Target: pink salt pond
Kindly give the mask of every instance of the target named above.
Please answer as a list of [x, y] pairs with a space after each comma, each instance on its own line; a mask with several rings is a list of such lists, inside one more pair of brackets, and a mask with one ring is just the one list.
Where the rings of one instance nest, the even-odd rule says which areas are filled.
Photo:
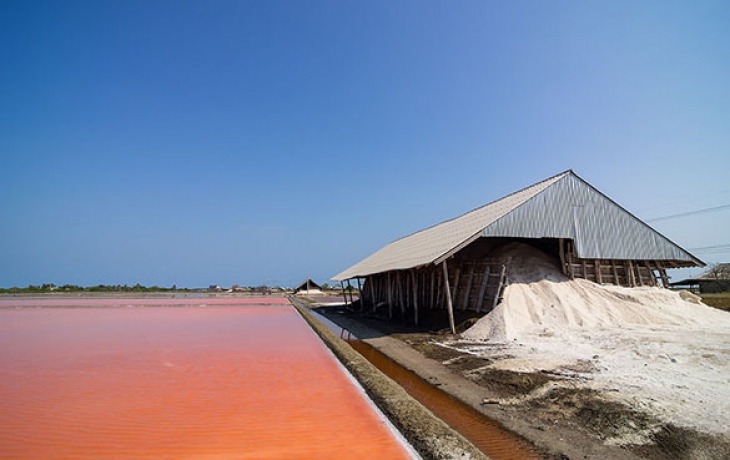
[[[412, 458], [412, 452], [384, 420], [299, 315], [281, 298], [254, 299], [267, 305], [246, 305], [250, 299], [68, 299], [50, 304], [33, 301], [32, 306], [54, 306], [59, 308], [0, 308], [0, 458], [64, 458], [87, 459], [110, 458], [237, 458], [398, 459]], [[212, 308], [62, 308], [66, 306], [105, 306], [178, 305], [183, 300], [188, 307], [205, 305]], [[23, 306], [22, 302], [2, 300], [2, 307]]]

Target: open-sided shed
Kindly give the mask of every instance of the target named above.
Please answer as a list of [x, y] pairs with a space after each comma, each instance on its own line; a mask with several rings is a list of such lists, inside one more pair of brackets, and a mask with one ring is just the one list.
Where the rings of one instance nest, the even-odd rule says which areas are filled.
[[294, 289], [294, 294], [311, 295], [318, 294], [322, 294], [322, 287], [309, 278], [308, 278]]
[[446, 308], [453, 319], [453, 307], [487, 313], [497, 304], [504, 283], [509, 274], [509, 259], [498, 257], [500, 248], [517, 241], [531, 245], [553, 256], [564, 274], [571, 278], [583, 278], [600, 283], [611, 283], [627, 286], [668, 286], [667, 268], [704, 266], [703, 262], [668, 239], [610, 199], [572, 171], [568, 170], [455, 218], [417, 232], [397, 240], [333, 277], [335, 281], [363, 279], [362, 302], [375, 308], [387, 304], [389, 316], [393, 316], [394, 306], [404, 318], [410, 310], [417, 324], [420, 309]]
[[703, 294], [714, 293], [730, 292], [730, 263], [725, 263], [714, 266], [697, 277], [684, 279], [670, 284], [675, 288], [686, 288]]

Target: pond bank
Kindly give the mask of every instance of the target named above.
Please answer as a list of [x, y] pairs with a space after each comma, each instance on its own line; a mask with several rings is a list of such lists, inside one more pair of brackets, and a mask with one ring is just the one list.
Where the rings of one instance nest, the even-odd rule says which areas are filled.
[[464, 459], [487, 460], [490, 459], [461, 435], [451, 428], [422, 405], [408, 395], [405, 390], [381, 372], [313, 316], [306, 308], [293, 303], [294, 307], [310, 325], [343, 364], [360, 383], [374, 402], [418, 452], [425, 459]]

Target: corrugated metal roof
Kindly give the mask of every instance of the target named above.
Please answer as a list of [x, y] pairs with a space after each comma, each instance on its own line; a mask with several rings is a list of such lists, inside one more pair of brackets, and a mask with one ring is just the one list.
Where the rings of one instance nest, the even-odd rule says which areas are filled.
[[453, 219], [420, 231], [395, 241], [331, 279], [338, 281], [393, 270], [408, 269], [437, 262], [459, 250], [477, 238], [482, 237], [566, 238], [575, 240], [577, 255], [583, 258], [650, 260], [671, 260], [703, 265], [703, 263], [615, 203], [571, 171], [566, 171]]

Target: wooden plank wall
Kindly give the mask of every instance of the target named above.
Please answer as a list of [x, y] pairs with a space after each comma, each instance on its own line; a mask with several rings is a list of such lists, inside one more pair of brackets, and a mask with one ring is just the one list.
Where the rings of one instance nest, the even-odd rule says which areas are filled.
[[[393, 271], [366, 276], [362, 292], [361, 308], [365, 311], [377, 311], [390, 317], [397, 316], [418, 323], [419, 313], [431, 309], [447, 309], [445, 282], [441, 266], [430, 265], [414, 269]], [[615, 284], [629, 287], [646, 286], [670, 286], [665, 268], [672, 268], [671, 262], [647, 260], [624, 260], [582, 259], [577, 257], [572, 240], [560, 240], [560, 261], [564, 274], [570, 278], [582, 278], [601, 284]], [[448, 262], [449, 287], [454, 311], [468, 310], [487, 314], [498, 304], [507, 281], [510, 259], [484, 259], [474, 261]]]
[[571, 278], [583, 278], [601, 284], [614, 284], [628, 287], [647, 286], [658, 286], [669, 287], [669, 280], [665, 269], [670, 267], [668, 262], [649, 260], [624, 260], [602, 259], [580, 259], [575, 254], [575, 249], [572, 241], [561, 241], [560, 245], [561, 251], [561, 261], [564, 274]]
[[[374, 311], [379, 309], [386, 310], [389, 317], [396, 315], [410, 319], [417, 324], [419, 311], [431, 309], [445, 309], [447, 304], [445, 284], [441, 266], [432, 265], [415, 269], [394, 271], [367, 276], [363, 287], [361, 309]], [[487, 259], [483, 260], [456, 263], [448, 262], [449, 284], [454, 310], [468, 310], [487, 313], [497, 305], [505, 285], [507, 267], [503, 260]]]

